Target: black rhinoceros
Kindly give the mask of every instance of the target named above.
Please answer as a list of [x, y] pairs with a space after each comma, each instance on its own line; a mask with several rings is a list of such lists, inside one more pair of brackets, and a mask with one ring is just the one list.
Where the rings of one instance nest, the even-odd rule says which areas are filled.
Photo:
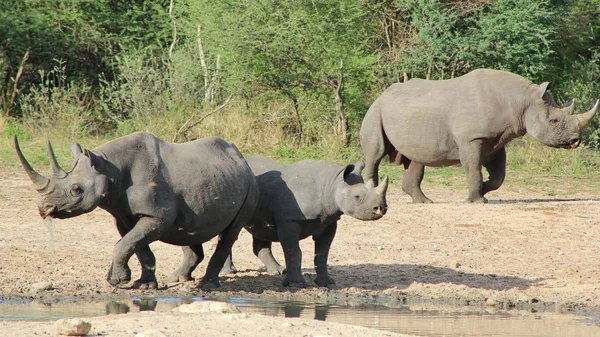
[[[298, 241], [312, 235], [315, 245], [314, 263], [317, 275], [314, 283], [320, 286], [327, 286], [334, 283], [333, 279], [329, 276], [327, 263], [329, 251], [337, 229], [337, 222], [343, 214], [365, 221], [376, 220], [382, 217], [387, 211], [386, 192], [388, 182], [387, 177], [377, 188], [371, 183], [364, 184], [361, 174], [365, 164], [359, 163], [344, 166], [328, 161], [306, 160], [291, 164], [281, 164], [261, 156], [253, 156], [246, 159], [256, 176], [260, 192], [259, 203], [251, 222], [244, 227], [253, 235], [253, 252], [265, 265], [269, 273], [283, 273], [284, 268], [274, 259], [271, 250], [272, 242], [280, 242], [283, 249], [287, 270], [283, 282], [284, 286], [295, 285], [304, 286], [305, 282], [301, 269], [302, 254]], [[230, 259], [225, 266], [225, 270], [233, 270]]]
[[234, 145], [216, 137], [210, 137], [183, 144], [167, 143], [148, 133], [135, 133], [117, 139], [91, 150], [83, 150], [79, 144], [73, 143], [71, 149], [75, 159], [73, 167], [69, 172], [64, 171], [58, 164], [50, 144], [48, 150], [53, 172], [50, 180], [34, 171], [23, 155], [16, 136], [14, 142], [19, 159], [40, 195], [38, 206], [41, 217], [68, 218], [92, 211], [97, 207], [104, 209], [114, 216], [117, 229], [122, 237], [114, 247], [112, 266], [108, 274], [108, 282], [112, 285], [130, 282], [131, 272], [126, 263], [134, 253], [141, 264], [142, 274], [133, 286], [156, 288], [155, 258], [149, 246], [151, 242], [158, 240], [178, 246], [185, 246], [186, 259], [171, 278], [185, 278], [189, 262], [194, 267], [203, 260], [202, 243], [218, 235], [220, 239], [214, 254], [211, 258], [201, 285], [219, 286], [218, 276], [243, 225], [248, 223], [258, 203], [258, 186], [254, 175], [244, 158]]
[[[506, 160], [505, 146], [514, 138], [529, 134], [547, 146], [565, 148], [576, 148], [580, 143], [580, 132], [593, 117], [598, 107], [598, 100], [590, 111], [579, 115], [572, 115], [573, 101], [562, 107], [557, 106], [547, 88], [548, 82], [537, 85], [518, 75], [509, 72], [485, 69], [479, 69], [457, 78], [439, 81], [416, 79], [391, 85], [371, 106], [363, 120], [360, 132], [360, 140], [365, 159], [365, 179], [378, 180], [378, 167], [383, 157], [387, 156], [405, 166], [402, 190], [411, 196], [414, 202], [432, 202], [423, 193], [420, 186], [424, 173], [424, 166], [445, 166], [461, 163], [466, 172], [469, 192], [468, 202], [485, 202], [484, 194], [500, 187], [505, 178]], [[482, 165], [489, 173], [489, 180], [484, 182], [481, 170]]]

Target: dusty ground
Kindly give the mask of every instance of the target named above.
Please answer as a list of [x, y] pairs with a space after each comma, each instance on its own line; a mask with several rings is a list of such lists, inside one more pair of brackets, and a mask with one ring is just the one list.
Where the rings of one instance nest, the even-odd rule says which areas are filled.
[[[230, 295], [257, 296], [265, 298], [290, 298], [316, 302], [360, 303], [374, 300], [388, 304], [429, 300], [465, 305], [536, 310], [572, 311], [596, 314], [600, 307], [600, 227], [598, 190], [567, 177], [549, 177], [552, 187], [521, 185], [507, 181], [501, 189], [489, 194], [490, 203], [483, 205], [461, 203], [466, 194], [465, 187], [424, 186], [425, 192], [436, 204], [412, 204], [396, 183], [388, 191], [389, 213], [378, 222], [362, 222], [344, 216], [330, 252], [330, 271], [337, 284], [327, 291], [311, 284], [307, 289], [288, 289], [280, 287], [280, 277], [257, 272], [258, 260], [251, 252], [250, 235], [243, 231], [233, 250], [235, 266], [241, 271], [234, 276], [223, 276], [221, 288], [208, 293], [197, 290], [190, 284], [161, 285], [160, 291], [145, 291], [111, 287], [104, 279], [110, 265], [112, 247], [119, 237], [109, 215], [100, 210], [69, 220], [54, 220], [55, 258], [52, 252], [48, 231], [37, 214], [35, 203], [36, 195], [21, 172], [0, 172], [0, 204], [3, 210], [0, 225], [0, 298], [36, 297], [46, 301], [64, 297], [89, 300], [127, 297], [132, 295], [155, 296], [191, 296], [221, 297]], [[262, 336], [261, 329], [272, 329], [272, 335], [359, 335], [351, 327], [329, 323], [302, 321], [289, 327], [279, 318], [247, 315], [224, 319], [209, 315], [202, 319], [222, 325], [225, 335], [230, 335], [242, 328]], [[105, 330], [96, 330], [107, 336], [132, 336], [132, 324], [155, 323], [159, 314], [140, 313], [136, 315], [114, 316], [93, 319], [93, 325]], [[180, 262], [181, 249], [158, 242], [151, 245], [157, 259], [157, 276], [162, 283]], [[0, 322], [0, 330], [24, 336], [51, 330], [51, 324]], [[160, 321], [175, 336], [189, 332], [190, 326], [183, 323], [187, 319], [164, 313]], [[306, 280], [314, 278], [312, 258], [313, 242], [308, 239], [301, 242]], [[37, 282], [52, 282], [54, 290], [33, 293], [30, 287]], [[139, 275], [137, 259], [130, 260], [133, 278]], [[373, 330], [360, 331], [365, 336], [393, 335]], [[205, 259], [194, 275], [200, 278], [207, 264]], [[276, 257], [283, 262], [281, 250], [276, 246]], [[584, 187], [573, 193], [572, 184], [579, 184]], [[313, 324], [326, 324], [318, 329]]]

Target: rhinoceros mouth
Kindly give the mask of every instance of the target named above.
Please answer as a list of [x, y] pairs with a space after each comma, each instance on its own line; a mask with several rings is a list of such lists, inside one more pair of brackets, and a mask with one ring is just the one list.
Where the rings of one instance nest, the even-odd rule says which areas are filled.
[[578, 147], [580, 145], [581, 141], [580, 139], [573, 139], [569, 141], [559, 144], [559, 146], [558, 147], [566, 149], [574, 149]]
[[57, 208], [56, 206], [51, 206], [51, 207], [44, 211], [40, 211], [40, 217], [41, 215], [42, 219], [46, 219], [48, 217], [52, 217], [52, 215], [56, 212]]

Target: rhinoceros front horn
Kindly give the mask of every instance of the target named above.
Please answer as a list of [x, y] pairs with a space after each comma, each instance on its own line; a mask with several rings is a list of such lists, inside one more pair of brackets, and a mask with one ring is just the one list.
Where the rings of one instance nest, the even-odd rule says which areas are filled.
[[55, 155], [50, 140], [48, 143], [48, 155], [50, 159], [51, 164], [53, 173], [53, 176], [59, 178], [63, 178], [67, 176], [67, 173], [59, 165]]
[[388, 187], [388, 183], [389, 181], [387, 176], [386, 176], [381, 183], [377, 186], [376, 191], [378, 194], [383, 195], [386, 193]]
[[22, 165], [29, 177], [33, 183], [36, 190], [40, 191], [46, 188], [49, 184], [50, 180], [43, 176], [37, 173], [31, 166], [25, 158], [21, 151], [16, 134], [14, 138], [14, 143], [17, 154]]
[[594, 116], [598, 108], [599, 102], [599, 100], [596, 100], [596, 102], [592, 109], [585, 113], [578, 115], [577, 114], [578, 120], [578, 125], [580, 129], [583, 129], [591, 120]]

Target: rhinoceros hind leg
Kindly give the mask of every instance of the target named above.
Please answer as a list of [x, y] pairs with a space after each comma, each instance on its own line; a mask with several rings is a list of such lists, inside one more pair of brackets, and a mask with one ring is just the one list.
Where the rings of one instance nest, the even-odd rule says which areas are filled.
[[210, 260], [203, 278], [199, 285], [203, 289], [208, 289], [221, 287], [218, 276], [224, 266], [226, 261], [231, 255], [231, 250], [234, 243], [237, 239], [242, 228], [251, 217], [255, 210], [255, 205], [247, 200], [238, 212], [238, 213], [229, 225], [219, 236], [219, 240], [216, 248]]
[[432, 200], [426, 197], [423, 193], [420, 186], [424, 176], [424, 165], [416, 162], [405, 159], [405, 161], [408, 161], [408, 167], [403, 175], [402, 190], [410, 196], [412, 197], [412, 203], [432, 203]]
[[172, 283], [175, 282], [182, 282], [189, 281], [193, 280], [192, 273], [199, 263], [201, 263], [204, 257], [203, 246], [201, 245], [186, 246], [182, 247], [183, 254], [184, 254], [181, 265], [168, 277], [168, 282]]
[[272, 243], [268, 241], [261, 240], [253, 236], [253, 251], [255, 255], [259, 258], [264, 265], [264, 266], [261, 270], [259, 267], [259, 271], [265, 271], [269, 274], [274, 275], [283, 275], [285, 272], [285, 267], [281, 266], [274, 257], [272, 253]]
[[222, 275], [227, 275], [236, 274], [238, 271], [236, 267], [234, 265], [232, 261], [232, 254], [230, 254], [227, 258], [222, 269], [221, 270], [219, 274]]

